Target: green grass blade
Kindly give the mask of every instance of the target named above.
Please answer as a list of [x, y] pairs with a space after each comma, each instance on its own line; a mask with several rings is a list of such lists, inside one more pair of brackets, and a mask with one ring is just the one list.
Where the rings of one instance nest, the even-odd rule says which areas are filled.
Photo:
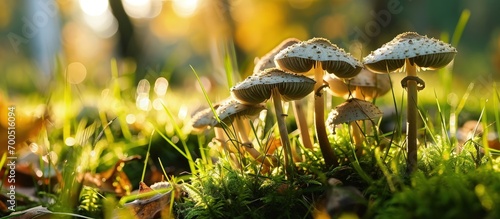
[[471, 13], [469, 9], [464, 9], [462, 12], [458, 22], [455, 28], [451, 42], [452, 45], [456, 47], [458, 44], [461, 38], [461, 37], [466, 25], [467, 24], [470, 17], [470, 13]]
[[[156, 132], [173, 147], [185, 158], [189, 160], [189, 159], [186, 153], [171, 141], [168, 137], [155, 127]], [[192, 159], [191, 162], [193, 162]]]
[[175, 132], [178, 136], [180, 140], [182, 145], [192, 173], [194, 176], [197, 172], [197, 169], [194, 167], [196, 166], [186, 142], [186, 137], [179, 127], [176, 122], [176, 120], [170, 110], [163, 104], [162, 105], [170, 120]]
[[500, 139], [500, 100], [500, 95], [496, 82], [494, 82], [493, 85], [493, 95], [494, 95], [492, 99], [493, 99], [493, 109], [495, 120], [497, 135]]
[[150, 152], [152, 141], [155, 131], [154, 129], [151, 133], [149, 141], [148, 148], [146, 153], [146, 157], [144, 161], [144, 165], [142, 174], [141, 178], [141, 182], [144, 182], [144, 178], [146, 173], [146, 169], [150, 154]]

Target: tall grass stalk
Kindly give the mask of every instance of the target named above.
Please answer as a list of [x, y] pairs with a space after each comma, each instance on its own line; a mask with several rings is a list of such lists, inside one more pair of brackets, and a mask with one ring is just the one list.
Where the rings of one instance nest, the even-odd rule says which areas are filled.
[[196, 174], [197, 173], [197, 169], [195, 167], [195, 163], [191, 156], [190, 152], [185, 143], [184, 140], [179, 137], [180, 138], [183, 145], [184, 150], [181, 149], [164, 134], [156, 127], [155, 128], [156, 132], [175, 149], [185, 158], [188, 160], [188, 163], [192, 174]]
[[500, 141], [500, 100], [500, 93], [497, 86], [496, 82], [494, 82], [493, 85], [493, 98], [492, 96], [493, 104], [493, 111], [495, 119], [496, 128], [497, 136], [498, 141]]
[[465, 106], [466, 103], [474, 87], [474, 83], [470, 83], [460, 101], [457, 106], [451, 106], [453, 107], [450, 113], [449, 129], [451, 141], [456, 144], [456, 135], [458, 127], [457, 126], [458, 121], [458, 117]]
[[[460, 40], [470, 16], [470, 10], [464, 9], [461, 14], [454, 31], [453, 35], [451, 39], [451, 46], [457, 47], [460, 41]], [[440, 81], [444, 88], [444, 94], [448, 96], [451, 92], [451, 86], [453, 81], [452, 72], [453, 65], [454, 61], [452, 61], [447, 68], [441, 68], [438, 72], [440, 76]], [[457, 128], [456, 127], [456, 115], [454, 111], [454, 106], [445, 105], [443, 112], [445, 113], [450, 112], [449, 128], [450, 132], [451, 140], [454, 140]], [[440, 38], [450, 38], [447, 36], [443, 36]], [[448, 41], [447, 39], [443, 39], [444, 43]]]
[[146, 169], [149, 159], [150, 155], [150, 151], [153, 137], [155, 132], [155, 130], [152, 130], [149, 141], [148, 148], [146, 152], [146, 156], [144, 162], [143, 171], [141, 177], [141, 182], [144, 182], [145, 175], [146, 173]]
[[[113, 84], [112, 85], [113, 97], [117, 100], [123, 101], [122, 100], [120, 86], [118, 78], [119, 78], [118, 67], [116, 59], [113, 58], [111, 61], [111, 71]], [[118, 118], [121, 130], [122, 130], [123, 137], [127, 140], [131, 140], [132, 139], [132, 135], [129, 129], [128, 124], [126, 121], [125, 116], [126, 116], [124, 111], [122, 109], [118, 114]]]
[[481, 98], [480, 104], [482, 109], [481, 113], [482, 117], [480, 121], [483, 128], [482, 140], [482, 144], [484, 149], [484, 155], [487, 159], [488, 163], [492, 166], [493, 166], [493, 160], [491, 156], [488, 139], [489, 128], [488, 119], [488, 113], [485, 113], [487, 106], [488, 99]]

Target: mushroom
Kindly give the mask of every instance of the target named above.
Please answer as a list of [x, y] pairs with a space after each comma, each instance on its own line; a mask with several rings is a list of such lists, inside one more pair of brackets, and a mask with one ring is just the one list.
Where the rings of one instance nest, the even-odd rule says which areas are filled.
[[[325, 81], [329, 84], [329, 90], [332, 95], [342, 97], [346, 99], [352, 97], [364, 100], [372, 100], [387, 93], [391, 87], [391, 83], [390, 78], [386, 75], [374, 73], [364, 68], [363, 68], [358, 75], [348, 80], [342, 79], [330, 74], [324, 77]], [[360, 133], [353, 136], [353, 139], [357, 154], [357, 155], [361, 155], [362, 151], [363, 138], [360, 121], [353, 121], [349, 123], [353, 133]], [[367, 123], [365, 131], [365, 134], [370, 132], [372, 123]]]
[[374, 73], [367, 69], [363, 68], [358, 75], [352, 78], [348, 79], [343, 79], [331, 74], [325, 75], [324, 78], [325, 82], [328, 83], [329, 87], [328, 91], [333, 95], [347, 99], [350, 97], [366, 100], [372, 100], [385, 94], [389, 91], [391, 87], [390, 82], [391, 84], [390, 78], [386, 75]]
[[370, 102], [360, 99], [352, 98], [347, 100], [343, 103], [339, 105], [334, 109], [330, 112], [326, 122], [334, 134], [335, 132], [335, 126], [339, 124], [346, 123], [350, 124], [352, 134], [355, 145], [356, 154], [360, 155], [362, 151], [361, 148], [363, 135], [359, 126], [355, 121], [368, 120], [373, 123], [373, 119], [380, 117], [383, 115], [379, 108]]
[[407, 167], [409, 172], [413, 172], [417, 167], [417, 91], [422, 90], [425, 86], [424, 81], [417, 76], [418, 69], [427, 70], [425, 69], [433, 70], [441, 68], [450, 63], [454, 58], [457, 52], [455, 48], [448, 44], [436, 39], [420, 35], [414, 32], [405, 32], [397, 36], [392, 40], [370, 54], [363, 59], [366, 68], [377, 73], [390, 73], [404, 68], [407, 76], [401, 81], [403, 88], [407, 88], [407, 100], [408, 104], [407, 111]]
[[295, 73], [305, 73], [312, 71], [316, 83], [314, 88], [315, 92], [315, 100], [314, 104], [315, 112], [315, 122], [316, 134], [320, 148], [327, 166], [337, 166], [338, 162], [334, 152], [330, 145], [326, 131], [324, 119], [325, 115], [324, 108], [324, 98], [322, 94], [324, 70], [341, 78], [350, 78], [356, 76], [360, 71], [362, 67], [361, 63], [353, 57], [326, 39], [322, 38], [313, 38], [313, 39], [292, 45], [281, 51], [275, 57], [275, 61], [279, 68]]
[[286, 114], [284, 114], [281, 101], [288, 101], [301, 99], [313, 91], [315, 81], [307, 77], [285, 72], [285, 71], [276, 68], [272, 68], [250, 76], [241, 82], [231, 88], [231, 94], [237, 99], [248, 104], [256, 104], [264, 102], [272, 97], [274, 105], [280, 136], [285, 153], [285, 170], [289, 176], [292, 172], [292, 164], [291, 166], [292, 155], [291, 146], [285, 122], [285, 118]]
[[[241, 165], [234, 153], [238, 152], [242, 153], [244, 151], [237, 150], [235, 145], [230, 141], [221, 125], [218, 122], [214, 115], [215, 111], [220, 105], [219, 103], [213, 105], [213, 109], [211, 108], [207, 108], [203, 110], [199, 111], [193, 115], [192, 120], [192, 127], [196, 129], [201, 130], [205, 129], [210, 126], [213, 127], [215, 135], [214, 140], [218, 141], [223, 150], [227, 152], [229, 156], [230, 160], [230, 165], [236, 169], [240, 169]], [[216, 150], [220, 150], [219, 148]]]
[[277, 46], [272, 50], [265, 55], [260, 58], [261, 59], [256, 59], [255, 65], [254, 68], [253, 73], [256, 74], [269, 68], [275, 68], [276, 66], [274, 59], [277, 53], [291, 45], [301, 42], [301, 41], [295, 38], [288, 38], [283, 41]]
[[[265, 108], [265, 104], [243, 104], [235, 99], [229, 98], [221, 103], [214, 105], [214, 110], [213, 110], [209, 108], [201, 111], [194, 116], [193, 127], [198, 128], [209, 126], [214, 127], [215, 131], [216, 139], [220, 141], [224, 149], [229, 152], [234, 152], [228, 143], [228, 139], [223, 130], [224, 125], [234, 124], [237, 136], [244, 149], [256, 160], [270, 166], [274, 165], [270, 161], [260, 154], [253, 146], [247, 135], [248, 131], [244, 128], [243, 117], [252, 116], [256, 115]], [[213, 115], [214, 111], [217, 116], [217, 118]]]
[[[300, 42], [300, 40], [293, 38], [288, 38], [283, 41], [271, 51], [256, 61], [256, 63], [253, 72], [254, 74], [258, 74], [260, 72], [270, 68], [276, 68], [276, 65], [274, 61], [275, 55], [287, 47]], [[302, 143], [305, 148], [313, 149], [313, 145], [311, 139], [307, 125], [305, 113], [302, 105], [300, 100], [292, 101], [293, 105], [295, 119], [297, 126], [300, 131], [299, 133]]]

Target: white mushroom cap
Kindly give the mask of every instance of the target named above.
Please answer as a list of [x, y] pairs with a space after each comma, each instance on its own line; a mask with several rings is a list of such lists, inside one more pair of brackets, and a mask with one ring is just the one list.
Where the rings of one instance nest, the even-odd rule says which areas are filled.
[[345, 102], [335, 107], [329, 114], [328, 118], [326, 122], [328, 126], [334, 129], [335, 125], [345, 123], [361, 120], [371, 120], [382, 116], [383, 114], [379, 108], [370, 102], [358, 99], [353, 98], [348, 100]]
[[[230, 123], [233, 117], [238, 116], [255, 116], [261, 111], [266, 108], [265, 104], [244, 104], [239, 101], [232, 98], [229, 98], [229, 99], [222, 103], [220, 105], [216, 110], [216, 112], [220, 120], [226, 123]], [[216, 126], [221, 124], [215, 123], [217, 124], [212, 124], [212, 126]]]
[[370, 100], [383, 95], [387, 93], [391, 89], [390, 82], [390, 78], [386, 75], [380, 74], [376, 74], [364, 68], [360, 72], [359, 74], [352, 78], [347, 80], [345, 79], [339, 78], [334, 75], [329, 74], [324, 76], [324, 80], [328, 83], [329, 87], [328, 91], [330, 91], [334, 96], [343, 97], [347, 99], [350, 93], [355, 93], [356, 88], [362, 96], [353, 96], [360, 99]]
[[[265, 104], [254, 104], [250, 105], [244, 104], [232, 98], [228, 98], [220, 103], [214, 104], [215, 112], [221, 121], [228, 122], [234, 116], [252, 116], [257, 114], [265, 108]], [[215, 126], [221, 126], [215, 117], [211, 108], [207, 108], [197, 113], [193, 116], [193, 121], [192, 125], [194, 128], [198, 128], [202, 129], [208, 126], [214, 127]]]
[[301, 41], [295, 38], [288, 38], [283, 41], [277, 46], [272, 50], [262, 57], [256, 61], [253, 72], [255, 74], [259, 73], [259, 72], [269, 68], [273, 68], [277, 66], [276, 65], [274, 61], [274, 59], [277, 53], [278, 53], [282, 50], [296, 43], [302, 42]]
[[316, 66], [316, 62], [321, 62], [323, 69], [340, 77], [345, 78], [349, 78], [354, 76], [359, 72], [363, 65], [356, 59], [342, 49], [333, 44], [329, 40], [322, 38], [314, 38], [309, 40], [294, 44], [279, 52], [275, 57], [276, 64], [282, 69], [296, 73], [304, 73]]
[[[200, 111], [195, 114], [192, 119], [192, 127], [202, 129], [208, 126], [212, 126], [217, 123], [217, 121], [214, 116], [213, 112], [211, 108], [207, 108], [205, 109]], [[216, 109], [219, 107], [219, 104], [216, 104], [213, 106], [215, 110]]]
[[272, 88], [277, 88], [279, 92], [282, 96], [284, 101], [296, 100], [304, 97], [311, 93], [314, 88], [315, 81], [314, 80], [304, 76], [286, 72], [276, 68], [272, 68], [250, 76], [241, 82], [231, 88], [231, 92], [234, 97], [244, 103], [253, 104], [262, 103], [271, 97]]
[[441, 68], [447, 65], [452, 60], [457, 52], [455, 48], [448, 44], [436, 39], [425, 36], [422, 36], [414, 32], [405, 32], [397, 36], [392, 40], [370, 54], [363, 59], [363, 62], [368, 69], [378, 73], [387, 73], [399, 70], [405, 65], [405, 59], [410, 59], [410, 62], [415, 64], [424, 70], [428, 69], [432, 70]]

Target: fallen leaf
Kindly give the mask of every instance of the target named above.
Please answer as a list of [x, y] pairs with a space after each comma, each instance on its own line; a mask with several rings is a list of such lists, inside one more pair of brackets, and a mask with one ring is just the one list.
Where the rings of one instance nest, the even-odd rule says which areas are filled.
[[126, 162], [134, 160], [140, 159], [140, 156], [132, 156], [125, 159], [120, 160], [111, 168], [103, 172], [99, 173], [85, 173], [78, 176], [78, 181], [83, 183], [83, 185], [89, 186], [100, 189], [101, 191], [108, 192], [113, 192], [118, 196], [122, 196], [129, 195], [132, 188], [131, 183], [127, 176], [123, 171], [123, 168]]
[[[174, 189], [164, 193], [160, 193], [161, 189], [166, 189], [172, 186], [167, 182], [161, 182], [153, 184], [150, 188], [145, 184], [141, 182], [141, 187], [138, 193], [143, 195], [149, 193], [153, 195], [151, 197], [139, 198], [131, 202], [124, 204], [123, 208], [126, 209], [131, 210], [136, 218], [144, 219], [153, 218], [157, 218], [157, 215], [161, 213], [161, 218], [167, 217], [170, 215], [169, 206], [172, 199], [172, 195], [174, 192], [175, 198], [178, 198], [181, 189], [175, 186]], [[127, 212], [122, 209], [116, 209], [115, 212], [115, 218], [121, 218], [120, 213]], [[156, 194], [152, 193], [155, 191], [159, 192]]]
[[26, 142], [33, 138], [35, 138], [50, 120], [50, 111], [45, 107], [42, 115], [36, 116], [33, 111], [29, 112], [30, 111], [20, 107], [4, 99], [0, 93], [0, 142], [8, 142], [9, 139], [9, 131], [15, 131], [10, 134], [15, 136], [15, 145], [8, 145], [14, 147], [12, 152], [8, 147], [0, 147], [0, 154], [7, 152], [17, 153], [23, 149], [28, 148]]

